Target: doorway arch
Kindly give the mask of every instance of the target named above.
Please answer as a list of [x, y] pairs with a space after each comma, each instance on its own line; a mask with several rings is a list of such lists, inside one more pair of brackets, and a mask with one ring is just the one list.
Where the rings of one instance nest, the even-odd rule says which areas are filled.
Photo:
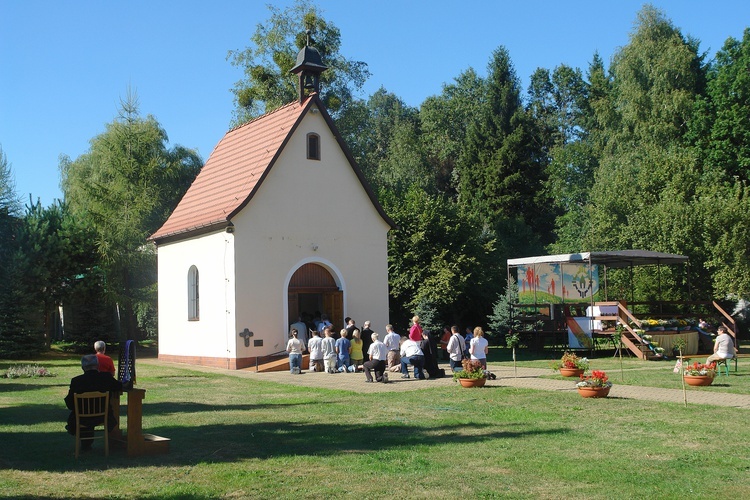
[[292, 323], [296, 322], [298, 317], [304, 312], [313, 315], [317, 312], [328, 314], [329, 319], [336, 329], [343, 328], [344, 310], [344, 292], [343, 282], [337, 270], [329, 264], [318, 261], [302, 262], [291, 274], [288, 280], [286, 288], [286, 332]]

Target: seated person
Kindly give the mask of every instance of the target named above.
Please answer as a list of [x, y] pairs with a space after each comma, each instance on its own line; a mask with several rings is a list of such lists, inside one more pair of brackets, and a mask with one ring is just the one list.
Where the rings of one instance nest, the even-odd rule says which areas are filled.
[[732, 336], [728, 334], [726, 327], [720, 326], [717, 331], [718, 335], [714, 343], [713, 354], [707, 358], [706, 363], [707, 364], [721, 360], [731, 359], [735, 356], [736, 350]]
[[[79, 394], [87, 392], [122, 392], [122, 383], [106, 372], [99, 372], [99, 364], [96, 354], [82, 356], [81, 365], [84, 373], [71, 379], [69, 391], [64, 400], [68, 409], [71, 410], [66, 427], [69, 434], [76, 436], [76, 427], [74, 394]], [[103, 419], [90, 419], [82, 424], [91, 426], [81, 432], [82, 437], [93, 436], [93, 426], [103, 424]], [[111, 431], [118, 425], [110, 404], [108, 419], [108, 431]], [[92, 445], [92, 439], [81, 439], [81, 447], [85, 450], [90, 449]]]
[[94, 347], [99, 366], [99, 371], [111, 374], [113, 377], [115, 374], [115, 369], [114, 364], [112, 358], [105, 354], [106, 348], [105, 342], [101, 341], [97, 341], [94, 343]]

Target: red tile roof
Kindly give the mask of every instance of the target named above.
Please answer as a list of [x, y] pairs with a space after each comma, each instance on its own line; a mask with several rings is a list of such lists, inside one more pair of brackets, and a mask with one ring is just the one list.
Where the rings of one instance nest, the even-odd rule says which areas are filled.
[[217, 145], [191, 186], [166, 222], [150, 239], [155, 240], [208, 227], [227, 225], [235, 211], [245, 203], [274, 159], [302, 114], [303, 106], [298, 102], [294, 102], [257, 118], [228, 132]]
[[296, 102], [291, 103], [229, 131], [218, 144], [194, 181], [174, 211], [160, 229], [149, 238], [157, 242], [228, 226], [233, 216], [245, 206], [259, 186], [298, 123], [314, 101], [318, 105], [355, 171], [379, 213], [393, 227], [397, 226], [384, 212], [355, 163], [329, 116], [317, 97], [313, 96], [302, 103]]

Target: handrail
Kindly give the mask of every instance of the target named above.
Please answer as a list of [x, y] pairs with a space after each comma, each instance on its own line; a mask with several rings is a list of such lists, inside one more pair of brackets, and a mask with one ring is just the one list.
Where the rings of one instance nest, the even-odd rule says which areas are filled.
[[257, 356], [255, 359], [255, 372], [258, 373], [259, 369], [259, 365], [264, 363], [259, 363], [260, 358], [261, 359], [265, 359], [264, 360], [269, 358], [282, 356], [286, 354], [286, 351], [279, 351], [272, 353], [262, 356]]
[[[621, 302], [617, 302], [618, 308], [618, 313], [622, 313], [640, 328], [642, 328], [642, 323], [636, 318], [631, 313]], [[627, 326], [627, 322], [622, 322]]]
[[724, 317], [730, 324], [729, 326], [723, 323], [723, 325], [731, 331], [734, 338], [735, 346], [738, 346], [737, 339], [737, 333], [738, 335], [736, 321], [715, 301], [712, 301], [713, 305], [717, 311], [723, 315]]

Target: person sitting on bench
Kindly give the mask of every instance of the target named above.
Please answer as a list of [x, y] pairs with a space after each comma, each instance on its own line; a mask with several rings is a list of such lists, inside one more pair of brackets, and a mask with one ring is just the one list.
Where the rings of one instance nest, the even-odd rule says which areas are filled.
[[706, 361], [706, 364], [722, 360], [732, 359], [735, 356], [736, 350], [732, 336], [729, 335], [726, 327], [720, 326], [717, 331], [718, 335], [714, 343], [713, 354], [708, 357]]

